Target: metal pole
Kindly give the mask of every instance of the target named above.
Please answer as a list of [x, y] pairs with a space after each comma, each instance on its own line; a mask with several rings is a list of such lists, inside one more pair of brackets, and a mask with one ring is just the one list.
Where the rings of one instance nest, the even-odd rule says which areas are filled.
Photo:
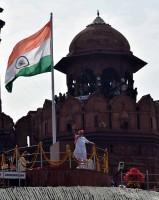
[[[20, 161], [18, 161], [18, 147], [17, 144], [15, 148], [17, 149], [15, 149], [16, 157], [16, 172], [19, 172], [19, 166], [20, 162], [19, 164]], [[19, 186], [20, 188], [21, 183], [20, 176], [18, 180]]]
[[40, 142], [40, 167], [43, 168], [43, 163], [42, 150], [42, 142]]
[[123, 173], [121, 168], [121, 185], [123, 185]]
[[149, 174], [147, 169], [146, 171], [146, 180], [147, 190], [149, 190]]
[[93, 165], [95, 171], [96, 169], [96, 159], [94, 154], [93, 159], [93, 163], [94, 167]]
[[18, 160], [18, 147], [17, 144], [15, 148], [17, 149], [15, 149], [16, 159], [16, 171], [19, 171]]
[[72, 167], [72, 162], [71, 157], [70, 155], [69, 162], [69, 166], [71, 170]]
[[19, 188], [21, 185], [21, 180], [19, 176]]
[[54, 93], [54, 70], [53, 55], [53, 15], [52, 13], [50, 14], [51, 18], [50, 16], [51, 30], [51, 38], [50, 42], [51, 58], [51, 75], [52, 91], [52, 143], [55, 144], [56, 142], [56, 112], [55, 108]]

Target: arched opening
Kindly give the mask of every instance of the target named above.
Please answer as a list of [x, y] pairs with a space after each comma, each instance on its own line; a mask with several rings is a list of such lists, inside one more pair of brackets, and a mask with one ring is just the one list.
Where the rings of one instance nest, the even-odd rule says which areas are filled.
[[72, 126], [69, 122], [67, 125], [67, 132], [72, 132]]
[[75, 86], [76, 82], [73, 78], [73, 76], [71, 73], [68, 77], [67, 75], [67, 81], [68, 93], [73, 96], [75, 95]]
[[123, 110], [121, 114], [120, 115], [120, 128], [124, 129], [128, 129], [129, 127], [129, 116], [127, 112]]
[[68, 91], [69, 94], [73, 96], [82, 96], [92, 94], [94, 91], [95, 93], [96, 87], [96, 77], [93, 71], [93, 70], [90, 69], [86, 69], [82, 71], [78, 76], [79, 77], [74, 78], [72, 74], [69, 75], [67, 79]]
[[110, 68], [106, 68], [108, 69], [104, 69], [101, 76], [101, 86], [102, 92], [103, 92], [105, 96], [111, 97], [117, 95], [119, 93], [120, 95], [120, 91], [118, 87], [119, 83], [119, 77], [117, 73], [114, 69]]

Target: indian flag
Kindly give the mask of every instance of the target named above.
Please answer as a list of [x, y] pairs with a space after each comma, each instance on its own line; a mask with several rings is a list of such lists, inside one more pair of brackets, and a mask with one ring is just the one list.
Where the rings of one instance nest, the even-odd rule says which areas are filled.
[[12, 90], [13, 81], [18, 77], [21, 76], [31, 76], [42, 73], [51, 71], [51, 63], [52, 61], [50, 49], [51, 29], [51, 22], [48, 22], [43, 28], [34, 34], [29, 37], [22, 40], [16, 44], [10, 56], [9, 57], [8, 64], [6, 72], [5, 81], [5, 86], [8, 91], [11, 92]]

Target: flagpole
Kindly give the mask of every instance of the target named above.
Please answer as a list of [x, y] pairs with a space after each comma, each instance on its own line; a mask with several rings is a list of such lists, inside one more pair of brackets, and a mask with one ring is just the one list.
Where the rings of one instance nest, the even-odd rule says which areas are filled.
[[51, 12], [50, 16], [51, 28], [51, 38], [50, 42], [51, 42], [50, 46], [51, 50], [51, 60], [52, 58], [51, 67], [51, 76], [52, 92], [52, 144], [55, 144], [56, 142], [56, 111], [55, 107], [54, 94], [54, 68], [53, 53], [53, 15]]

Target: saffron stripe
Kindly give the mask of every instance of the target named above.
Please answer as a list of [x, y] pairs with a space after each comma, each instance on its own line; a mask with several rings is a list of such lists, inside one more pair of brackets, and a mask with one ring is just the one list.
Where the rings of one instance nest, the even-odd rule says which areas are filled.
[[[49, 40], [44, 41], [39, 47], [35, 48], [28, 52], [24, 54], [23, 54], [19, 56], [23, 56], [27, 58], [29, 62], [29, 65], [25, 67], [27, 67], [27, 68], [33, 65], [34, 64], [38, 63], [42, 56], [43, 57], [49, 55], [50, 55], [50, 38], [47, 39]], [[16, 67], [17, 57], [6, 71], [5, 82], [6, 85], [15, 78], [16, 74], [21, 70], [23, 69], [17, 69]]]
[[16, 58], [25, 53], [32, 50], [33, 49], [39, 46], [40, 46], [40, 44], [50, 37], [51, 32], [50, 30], [51, 24], [49, 21], [43, 28], [36, 33], [32, 35], [27, 38], [24, 39], [17, 43], [15, 47], [14, 47], [12, 52], [10, 56], [9, 57], [8, 64], [7, 68], [9, 68], [12, 63], [13, 63]]

